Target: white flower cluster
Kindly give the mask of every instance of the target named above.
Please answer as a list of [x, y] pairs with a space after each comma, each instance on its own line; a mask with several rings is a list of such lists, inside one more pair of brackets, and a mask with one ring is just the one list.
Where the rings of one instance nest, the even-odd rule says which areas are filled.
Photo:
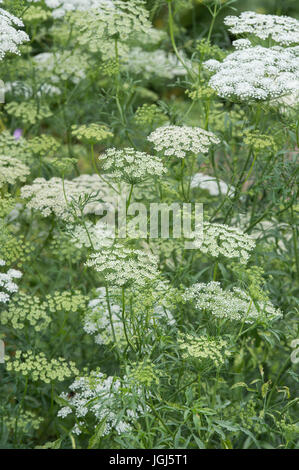
[[[152, 78], [172, 79], [178, 76], [183, 76], [187, 73], [185, 68], [178, 60], [176, 56], [161, 49], [159, 49], [152, 51], [146, 51], [138, 47], [134, 47], [121, 59], [121, 68], [137, 75], [141, 75], [143, 79], [148, 80]], [[185, 57], [184, 59], [185, 63], [190, 63]]]
[[220, 194], [226, 195], [230, 197], [234, 196], [235, 190], [234, 186], [228, 186], [225, 182], [221, 180], [217, 180], [215, 177], [211, 176], [201, 173], [197, 173], [192, 176], [190, 188], [200, 188], [206, 190], [213, 196], [217, 196]]
[[[75, 11], [76, 10], [83, 11], [87, 11], [93, 9], [101, 9], [101, 6], [109, 5], [113, 9], [113, 0], [45, 0], [45, 4], [52, 9], [52, 16], [55, 18], [61, 18], [65, 16], [67, 12]], [[35, 2], [40, 0], [26, 0], [30, 2]]]
[[84, 214], [95, 213], [102, 208], [102, 204], [98, 201], [102, 199], [108, 200], [111, 196], [111, 188], [104, 182], [100, 178], [97, 174], [90, 175], [84, 174], [71, 180], [63, 180], [58, 177], [54, 177], [47, 181], [43, 178], [36, 178], [31, 185], [27, 185], [21, 188], [21, 198], [30, 200], [27, 203], [27, 208], [40, 211], [44, 217], [54, 214], [58, 217], [69, 221], [73, 220], [71, 205], [83, 200], [86, 196], [87, 200], [84, 207]]
[[141, 32], [137, 33], [134, 37], [134, 44], [148, 48], [153, 46], [157, 46], [163, 41], [167, 40], [168, 35], [166, 31], [161, 29], [158, 29], [154, 27], [152, 27], [150, 31], [150, 34], [145, 34]]
[[293, 91], [289, 94], [282, 97], [278, 100], [279, 104], [281, 104], [280, 110], [284, 113], [287, 113], [299, 104], [299, 79], [295, 82], [294, 83], [294, 87]]
[[287, 46], [294, 44], [299, 43], [299, 21], [294, 18], [286, 16], [281, 16], [260, 14], [252, 11], [244, 11], [239, 17], [235, 16], [227, 16], [224, 20], [224, 25], [229, 26], [229, 30], [233, 35], [245, 34], [249, 34], [264, 40], [271, 38], [277, 43]]
[[90, 301], [88, 306], [89, 308], [84, 318], [83, 328], [89, 335], [96, 335], [94, 339], [97, 344], [107, 344], [111, 342], [113, 338], [112, 330], [110, 322], [110, 313], [111, 311], [111, 314], [115, 335], [118, 342], [122, 340], [124, 336], [124, 329], [121, 317], [122, 307], [111, 298], [109, 300], [110, 312], [109, 311], [106, 295], [106, 289], [101, 287], [97, 289], [98, 297]]
[[23, 30], [16, 29], [24, 26], [23, 21], [1, 8], [0, 9], [0, 60], [2, 60], [7, 52], [11, 52], [9, 53], [20, 54], [18, 46], [24, 42], [29, 41], [29, 37]]
[[[113, 431], [119, 434], [132, 431], [131, 420], [137, 420], [144, 412], [143, 408], [139, 405], [130, 404], [130, 391], [126, 380], [126, 376], [122, 379], [110, 376], [107, 377], [99, 371], [92, 371], [90, 376], [77, 378], [69, 388], [74, 395], [70, 397], [65, 393], [61, 394], [61, 398], [70, 404], [59, 410], [58, 415], [62, 419], [73, 412], [80, 424], [75, 425], [72, 431], [76, 434], [81, 434], [80, 426], [84, 424], [84, 419], [91, 415], [96, 419], [95, 428], [100, 422], [104, 423], [103, 435], [106, 435]], [[134, 387], [134, 393], [138, 395], [142, 392], [137, 387]], [[126, 387], [126, 397], [123, 398], [122, 388]]]
[[287, 251], [288, 249], [286, 245], [292, 239], [293, 235], [291, 230], [289, 224], [285, 223], [280, 223], [276, 218], [271, 220], [263, 220], [257, 224], [251, 232], [251, 236], [255, 239], [268, 244], [278, 245], [276, 246], [282, 251]]
[[249, 47], [252, 47], [252, 44], [250, 40], [246, 39], [239, 39], [232, 42], [233, 47], [234, 47], [238, 50], [245, 49]]
[[208, 85], [215, 90], [220, 97], [227, 98], [236, 98], [242, 100], [265, 100], [274, 99], [293, 91], [299, 78], [299, 60], [297, 48], [283, 48], [279, 46], [268, 48], [257, 46], [234, 51], [225, 58], [222, 63], [213, 59], [209, 60], [204, 63], [205, 67], [212, 72], [216, 72], [211, 78]]
[[251, 237], [235, 227], [230, 227], [226, 225], [206, 222], [204, 222], [203, 229], [203, 240], [200, 249], [203, 253], [207, 253], [214, 257], [221, 255], [227, 258], [238, 258], [242, 264], [246, 264], [249, 258], [251, 252], [255, 246], [255, 242]]
[[16, 81], [12, 82], [6, 82], [4, 86], [5, 86], [5, 93], [10, 93], [14, 95], [15, 96], [22, 96], [26, 99], [28, 99], [32, 97], [33, 93], [32, 87], [31, 87], [26, 83], [24, 83], [20, 81]]
[[152, 256], [151, 257], [146, 253], [140, 250], [130, 249], [120, 244], [116, 244], [111, 248], [105, 248], [98, 252], [92, 254], [86, 263], [87, 266], [92, 267], [98, 272], [103, 274], [106, 282], [113, 287], [126, 287], [131, 284], [141, 287], [145, 286], [150, 281], [156, 281], [159, 275], [158, 268], [157, 270], [158, 261], [156, 257]]
[[[18, 291], [18, 287], [17, 284], [12, 280], [14, 279], [18, 279], [22, 277], [22, 273], [19, 271], [14, 269], [10, 269], [5, 273], [1, 273], [0, 271], [0, 303], [5, 303], [9, 302], [10, 298], [10, 295]], [[1, 267], [5, 266], [6, 262], [4, 260], [0, 259], [0, 267]]]
[[121, 0], [113, 0], [113, 3], [110, 2], [101, 4], [100, 8], [91, 10], [83, 15], [80, 11], [73, 12], [70, 19], [80, 31], [80, 37], [77, 39], [83, 44], [88, 44], [90, 37], [94, 40], [101, 40], [107, 38], [113, 38], [117, 36], [121, 42], [129, 39], [132, 34], [142, 33], [147, 34], [151, 32], [152, 27], [149, 18], [149, 12], [144, 8], [145, 2], [142, 0], [130, 0], [128, 3]]
[[[111, 313], [114, 331], [118, 344], [123, 340], [126, 345], [124, 327], [121, 316], [122, 311], [121, 302], [121, 296], [120, 289], [115, 289], [109, 292], [109, 303], [110, 311], [108, 307], [105, 288], [102, 287], [97, 289], [97, 298], [93, 299], [89, 302], [89, 309], [84, 317], [84, 329], [88, 334], [95, 335], [95, 342], [98, 344], [109, 344], [113, 339], [112, 330], [110, 320], [110, 313]], [[170, 312], [163, 304], [163, 298], [161, 301], [154, 305], [153, 313], [150, 315], [149, 324], [154, 325], [160, 324], [162, 327], [164, 322], [167, 326], [175, 324], [175, 320]], [[141, 293], [133, 289], [133, 297], [135, 301], [140, 294]]]
[[258, 320], [271, 321], [281, 318], [282, 314], [280, 310], [275, 308], [270, 301], [253, 301], [247, 293], [240, 289], [235, 287], [231, 290], [223, 290], [218, 282], [211, 281], [207, 284], [203, 283], [199, 283], [195, 284], [186, 290], [184, 298], [188, 301], [194, 301], [197, 309], [201, 311], [205, 311], [218, 318], [224, 318], [233, 321], [244, 321], [244, 323], [252, 323]]
[[24, 99], [29, 99], [34, 97], [36, 92], [36, 96], [41, 97], [44, 95], [52, 96], [61, 94], [61, 90], [57, 87], [46, 82], [41, 84], [36, 91], [29, 84], [19, 81], [15, 81], [13, 82], [5, 82], [5, 93], [10, 93], [14, 96], [20, 96], [26, 98]]
[[[251, 232], [251, 236], [254, 240], [258, 240], [259, 243], [265, 243], [269, 245], [276, 245], [282, 251], [286, 251], [288, 250], [287, 246], [288, 242], [292, 239], [293, 235], [291, 230], [289, 224], [280, 222], [275, 218], [268, 220], [263, 220], [257, 224]], [[240, 225], [240, 227], [244, 229], [250, 225], [250, 215], [239, 214], [238, 218], [233, 218], [232, 223]]]
[[54, 52], [45, 52], [35, 55], [33, 59], [37, 70], [41, 73], [42, 77], [45, 77], [55, 84], [65, 80], [71, 80], [75, 85], [86, 77], [86, 70], [90, 67], [88, 56], [81, 51], [69, 51], [65, 50], [65, 51], [53, 53]]
[[110, 175], [111, 178], [120, 181], [124, 181], [131, 184], [135, 184], [144, 180], [150, 177], [161, 177], [167, 170], [164, 166], [161, 159], [159, 157], [150, 155], [144, 152], [137, 151], [132, 148], [119, 149], [112, 148], [108, 148], [105, 153], [100, 155], [99, 159], [102, 164], [103, 170]]
[[23, 182], [30, 173], [29, 167], [16, 158], [8, 157], [0, 154], [0, 188], [6, 184], [15, 184], [18, 180]]
[[195, 154], [203, 153], [204, 154], [208, 153], [209, 147], [213, 144], [218, 144], [220, 141], [213, 133], [202, 129], [198, 127], [180, 126], [171, 125], [158, 128], [147, 137], [147, 139], [154, 144], [155, 150], [159, 152], [162, 151], [165, 156], [174, 156], [178, 158], [184, 158], [188, 152]]
[[95, 250], [99, 250], [104, 247], [110, 246], [114, 243], [115, 233], [111, 226], [111, 228], [99, 220], [97, 223], [93, 224], [89, 221], [85, 221], [85, 226], [78, 225], [65, 227], [70, 236], [71, 240], [74, 245], [80, 249], [84, 247], [89, 248], [93, 247]]

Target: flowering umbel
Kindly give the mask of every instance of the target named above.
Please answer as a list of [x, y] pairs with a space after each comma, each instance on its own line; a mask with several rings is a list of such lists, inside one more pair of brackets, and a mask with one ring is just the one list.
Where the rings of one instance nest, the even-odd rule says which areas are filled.
[[2, 60], [7, 53], [20, 54], [18, 46], [25, 42], [29, 41], [29, 36], [23, 31], [17, 28], [24, 27], [23, 21], [1, 8], [0, 9], [0, 60]]
[[188, 153], [195, 154], [204, 154], [208, 153], [209, 149], [212, 144], [218, 144], [220, 141], [213, 133], [197, 127], [179, 126], [169, 125], [171, 126], [166, 126], [160, 127], [154, 131], [148, 136], [148, 140], [154, 144], [154, 147], [157, 152], [161, 152], [166, 156], [170, 156], [180, 158], [185, 158]]

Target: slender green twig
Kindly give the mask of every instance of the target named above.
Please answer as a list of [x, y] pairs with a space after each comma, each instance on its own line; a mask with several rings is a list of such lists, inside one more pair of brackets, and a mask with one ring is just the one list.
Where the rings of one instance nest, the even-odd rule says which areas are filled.
[[176, 56], [179, 61], [183, 66], [186, 70], [189, 75], [194, 76], [194, 75], [181, 56], [177, 48], [175, 40], [174, 31], [174, 23], [172, 7], [172, 0], [168, 0], [168, 14], [169, 12], [168, 19], [169, 29], [171, 42]]

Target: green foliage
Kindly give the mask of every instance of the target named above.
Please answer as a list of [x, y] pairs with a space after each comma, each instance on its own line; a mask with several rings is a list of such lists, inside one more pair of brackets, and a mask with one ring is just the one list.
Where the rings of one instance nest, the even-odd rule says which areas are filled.
[[[298, 98], [293, 79], [299, 72], [294, 62], [284, 77], [275, 77], [276, 61], [262, 83], [275, 87], [275, 96], [248, 98], [248, 74], [263, 70], [263, 56], [239, 79], [244, 67], [227, 77], [240, 87], [220, 95], [211, 78], [233, 52], [234, 37], [223, 22], [224, 17], [250, 10], [265, 14], [297, 16], [299, 7], [295, 1], [144, 0], [104, 2], [102, 10], [79, 10], [76, 2], [35, 2], [3, 0], [0, 7], [24, 21], [13, 23], [3, 42], [0, 35], [0, 75], [5, 85], [5, 102], [0, 104], [0, 338], [5, 344], [5, 363], [0, 365], [0, 447], [49, 449], [68, 448], [241, 449], [298, 448], [298, 387], [297, 358], [299, 271], [298, 238], [298, 155], [299, 141]], [[203, 237], [192, 250], [185, 247], [185, 239], [173, 236], [150, 238], [150, 203], [169, 205], [203, 202]], [[118, 223], [125, 214], [130, 230], [125, 234], [105, 232], [106, 213], [113, 206]], [[238, 53], [257, 46], [279, 54], [269, 38], [254, 37], [251, 47], [245, 33], [235, 47]], [[143, 237], [133, 231], [140, 215], [140, 201], [146, 211]], [[294, 42], [283, 44], [280, 53], [295, 54]], [[26, 42], [20, 31], [26, 31], [31, 40]], [[281, 82], [281, 93], [276, 94], [278, 78]], [[127, 196], [123, 208], [116, 204]], [[163, 220], [158, 218], [159, 231]]]

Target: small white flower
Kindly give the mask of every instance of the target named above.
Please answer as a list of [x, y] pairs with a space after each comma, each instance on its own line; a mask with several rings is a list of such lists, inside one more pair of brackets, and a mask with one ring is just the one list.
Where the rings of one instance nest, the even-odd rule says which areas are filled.
[[224, 24], [228, 26], [231, 33], [236, 35], [243, 34], [253, 35], [263, 40], [270, 38], [279, 44], [286, 46], [298, 43], [299, 41], [299, 22], [297, 19], [285, 16], [267, 15], [250, 11], [242, 12], [239, 17], [235, 16], [229, 16], [224, 19]]
[[[113, 0], [45, 0], [45, 3], [48, 8], [52, 9], [53, 18], [63, 18], [68, 12], [77, 11], [86, 11], [94, 9], [100, 10], [102, 6], [107, 6], [111, 8], [114, 8]], [[34, 3], [40, 0], [27, 0], [28, 2], [32, 2]]]
[[[124, 329], [122, 319], [121, 288], [109, 288], [109, 306], [107, 300], [105, 287], [97, 290], [98, 297], [90, 301], [88, 305], [89, 308], [84, 317], [83, 327], [87, 334], [95, 335], [94, 339], [97, 344], [108, 344], [112, 342], [114, 334], [119, 345], [126, 344]], [[149, 325], [153, 326], [159, 324], [162, 328], [175, 324], [175, 319], [165, 304], [167, 303], [167, 297], [170, 298], [169, 287], [167, 283], [160, 281], [155, 286], [155, 294], [157, 298], [154, 302], [153, 308], [149, 317]], [[143, 288], [137, 290], [134, 284], [126, 293], [133, 298], [132, 303], [136, 302], [138, 306], [138, 312], [142, 303]], [[114, 332], [113, 336], [110, 320], [110, 313], [112, 318]], [[143, 318], [143, 312], [141, 310], [140, 318]]]
[[16, 28], [24, 27], [23, 21], [8, 12], [0, 7], [0, 61], [4, 58], [5, 54], [9, 53], [20, 54], [18, 46], [24, 42], [29, 41], [29, 36], [23, 31]]
[[203, 64], [210, 71], [215, 72], [209, 82], [209, 86], [215, 90], [220, 97], [227, 98], [236, 98], [243, 101], [254, 100], [271, 100], [292, 92], [299, 79], [299, 58], [296, 48], [283, 48], [278, 46], [267, 48], [260, 46], [248, 47], [237, 50], [228, 55], [223, 61], [216, 66], [215, 62], [208, 61]]
[[139, 183], [151, 177], [161, 177], [167, 170], [164, 166], [161, 159], [159, 157], [150, 155], [144, 152], [137, 151], [131, 148], [120, 149], [108, 148], [105, 153], [100, 155], [99, 159], [102, 164], [104, 172], [109, 174], [112, 179], [119, 181], [124, 181], [131, 184]]
[[26, 205], [28, 209], [39, 210], [45, 218], [53, 213], [58, 217], [69, 222], [74, 220], [71, 209], [71, 203], [77, 204], [80, 199], [86, 197], [88, 199], [84, 207], [84, 214], [97, 213], [97, 211], [103, 207], [101, 200], [104, 200], [108, 204], [117, 201], [117, 193], [112, 191], [110, 186], [106, 183], [96, 174], [92, 175], [84, 174], [71, 180], [63, 180], [58, 177], [54, 177], [47, 181], [43, 178], [36, 178], [31, 185], [26, 185], [21, 188], [21, 197], [29, 200]]
[[215, 257], [223, 256], [227, 258], [238, 258], [242, 264], [246, 264], [249, 258], [251, 252], [255, 246], [255, 242], [254, 239], [237, 228], [228, 226], [223, 224], [204, 222], [203, 229], [203, 239], [200, 248], [201, 251]]
[[218, 144], [220, 141], [213, 133], [197, 127], [180, 126], [170, 125], [158, 128], [149, 135], [147, 139], [154, 144], [155, 150], [158, 152], [162, 152], [168, 156], [174, 156], [178, 158], [184, 158], [187, 153], [197, 154], [201, 153], [205, 154], [208, 153], [209, 149], [212, 144]]
[[234, 41], [233, 40], [232, 44], [237, 50], [244, 49], [245, 49], [252, 46], [250, 40], [246, 39], [239, 39]]
[[29, 167], [17, 159], [9, 156], [0, 155], [0, 188], [7, 183], [11, 184], [15, 184], [18, 180], [23, 182], [30, 173]]
[[[125, 376], [121, 379], [112, 376], [106, 377], [100, 372], [92, 371], [89, 376], [77, 378], [70, 387], [70, 390], [74, 392], [73, 396], [69, 398], [64, 392], [61, 396], [64, 400], [68, 401], [70, 406], [63, 407], [58, 413], [58, 417], [63, 417], [69, 414], [69, 410], [77, 417], [84, 418], [72, 428], [72, 432], [79, 434], [83, 431], [79, 428], [84, 426], [84, 419], [90, 415], [95, 418], [97, 423], [105, 420], [103, 435], [107, 435], [113, 430], [120, 434], [125, 432], [131, 430], [131, 420], [139, 418], [143, 412], [143, 408], [135, 409], [127, 408], [127, 413], [122, 415], [121, 419], [119, 418], [123, 405], [120, 389], [121, 385], [126, 386], [127, 377]], [[137, 386], [134, 390], [135, 395], [141, 394], [141, 389], [140, 391]], [[129, 391], [125, 393], [128, 395]]]
[[[22, 277], [22, 273], [19, 271], [14, 269], [10, 269], [5, 273], [0, 272], [0, 303], [5, 303], [9, 302], [11, 294], [12, 294], [18, 291], [18, 286], [11, 280], [13, 279]], [[5, 266], [5, 261], [0, 259], [0, 266]]]
[[[146, 51], [138, 47], [134, 47], [126, 54], [121, 59], [121, 68], [131, 73], [132, 74], [141, 75], [143, 79], [149, 80], [156, 77], [164, 79], [173, 79], [177, 76], [183, 76], [187, 74], [186, 69], [178, 60], [176, 56], [161, 49], [159, 49], [152, 51]], [[190, 61], [184, 57], [184, 62], [191, 67]]]
[[191, 182], [191, 188], [196, 188], [198, 187], [205, 190], [209, 191], [210, 195], [214, 196], [218, 196], [220, 194], [225, 194], [230, 197], [234, 196], [235, 188], [232, 186], [229, 187], [223, 180], [218, 180], [214, 177], [201, 173], [197, 173], [192, 176]]
[[144, 252], [140, 250], [129, 249], [119, 244], [115, 244], [112, 248], [104, 248], [100, 251], [92, 254], [86, 263], [87, 266], [92, 267], [98, 272], [102, 273], [106, 282], [110, 285], [122, 287], [132, 284], [141, 287], [146, 285], [150, 280], [153, 281], [157, 279], [159, 275], [157, 267], [158, 265], [158, 261], [154, 255], [150, 257]]
[[240, 289], [235, 287], [231, 290], [223, 290], [218, 282], [211, 281], [207, 284], [203, 283], [199, 283], [195, 284], [186, 290], [185, 295], [185, 300], [191, 300], [195, 302], [195, 307], [201, 311], [205, 311], [218, 318], [225, 318], [231, 321], [244, 321], [244, 323], [252, 323], [257, 320], [261, 319], [273, 321], [282, 317], [281, 311], [275, 308], [270, 301], [253, 301], [247, 293]]
[[62, 408], [58, 411], [57, 416], [63, 418], [70, 414], [71, 412], [72, 414], [72, 409], [70, 407], [66, 406]]

